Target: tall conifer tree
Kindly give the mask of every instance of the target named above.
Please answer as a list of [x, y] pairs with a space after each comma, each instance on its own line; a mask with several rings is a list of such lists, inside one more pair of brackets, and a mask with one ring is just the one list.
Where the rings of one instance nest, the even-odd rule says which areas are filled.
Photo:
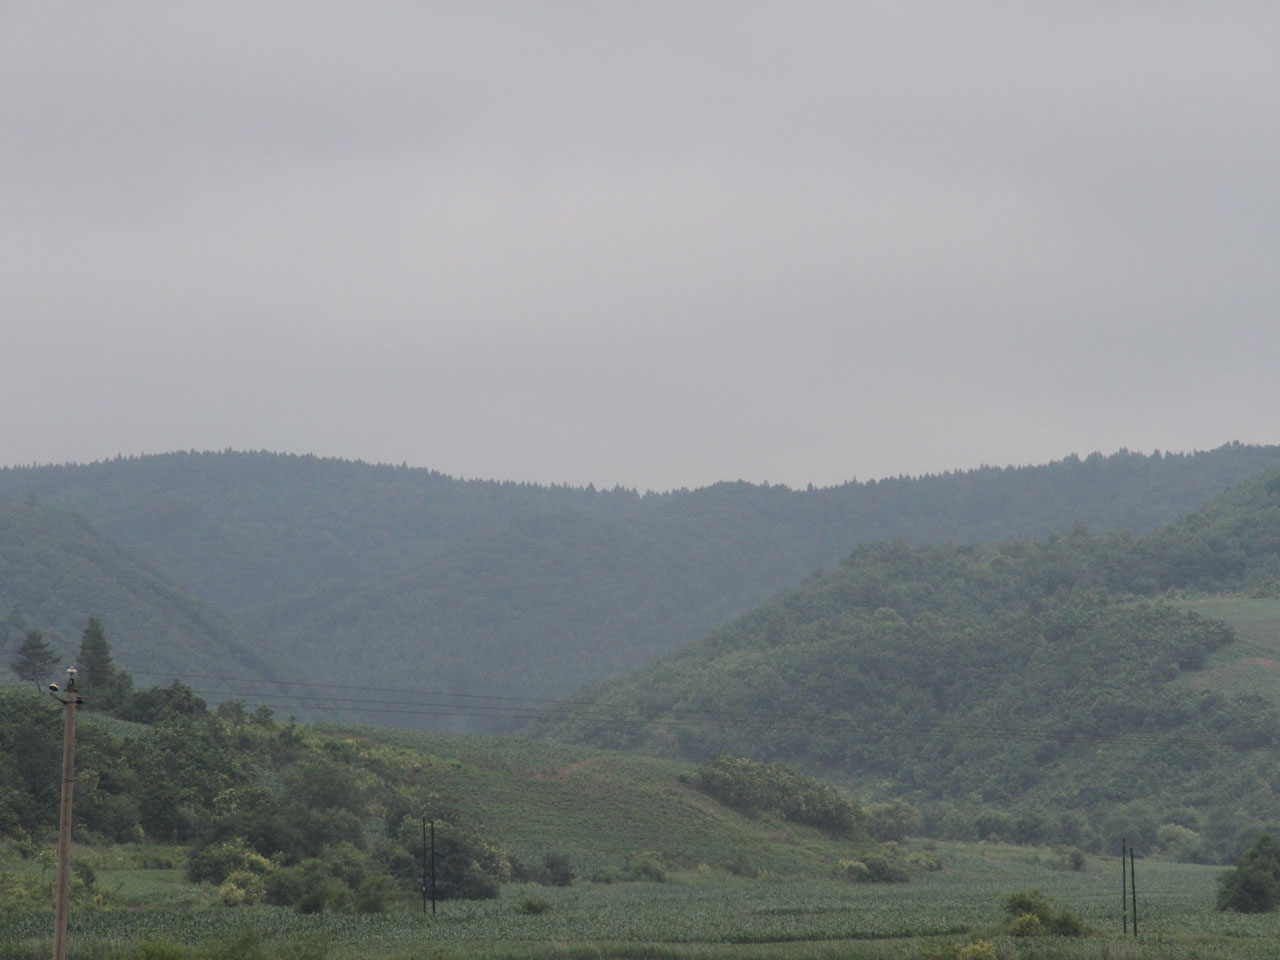
[[113, 679], [115, 672], [110, 649], [101, 621], [98, 617], [90, 617], [82, 635], [77, 664], [82, 682], [88, 690], [105, 690]]
[[17, 655], [9, 664], [11, 670], [21, 679], [34, 683], [38, 691], [41, 687], [43, 680], [50, 675], [58, 657], [44, 640], [40, 630], [34, 628], [27, 635], [19, 647]]

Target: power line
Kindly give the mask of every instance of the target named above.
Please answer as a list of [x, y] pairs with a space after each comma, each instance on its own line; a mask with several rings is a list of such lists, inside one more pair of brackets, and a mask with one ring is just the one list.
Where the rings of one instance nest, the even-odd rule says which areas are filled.
[[[292, 709], [318, 712], [532, 721], [595, 721], [623, 726], [774, 727], [839, 730], [870, 735], [945, 739], [1108, 744], [1141, 746], [1222, 748], [1242, 750], [1278, 749], [1273, 742], [1195, 737], [1173, 737], [1139, 733], [1091, 733], [938, 721], [893, 721], [871, 717], [817, 716], [755, 712], [720, 713], [702, 710], [681, 710], [668, 715], [649, 716], [633, 708], [591, 701], [374, 687], [347, 684], [135, 670], [138, 675], [275, 686], [276, 691], [192, 690], [196, 695], [235, 698], [269, 696], [272, 700], [261, 704], [275, 711]], [[296, 694], [279, 690], [284, 687], [410, 695], [410, 700]], [[459, 705], [456, 700], [478, 701]], [[25, 684], [5, 685], [20, 689]]]

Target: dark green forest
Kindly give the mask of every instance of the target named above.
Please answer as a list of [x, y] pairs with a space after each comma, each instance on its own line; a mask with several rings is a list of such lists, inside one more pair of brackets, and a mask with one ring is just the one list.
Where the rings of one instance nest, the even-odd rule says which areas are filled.
[[[898, 537], [907, 545], [984, 542], [1068, 533], [1078, 521], [1094, 529], [1146, 533], [1209, 500], [1249, 474], [1280, 463], [1280, 448], [1233, 444], [1202, 453], [1071, 457], [1046, 465], [975, 470], [804, 490], [737, 482], [658, 494], [456, 479], [428, 470], [267, 453], [178, 453], [76, 465], [0, 469], [1, 548], [8, 571], [0, 582], [0, 609], [9, 615], [11, 638], [34, 626], [64, 638], [89, 613], [103, 617], [123, 665], [136, 672], [168, 671], [383, 686], [391, 669], [427, 679], [425, 689], [498, 697], [557, 697], [648, 663], [844, 558], [855, 545]], [[409, 720], [462, 728], [503, 728], [503, 721], [458, 708], [453, 715]], [[402, 717], [365, 711], [365, 719], [400, 722]], [[81, 522], [74, 538], [60, 531]]]
[[1122, 533], [1092, 534], [1080, 525], [1067, 535], [974, 546], [912, 546], [899, 539], [857, 548], [839, 565], [643, 670], [593, 688], [538, 730], [569, 740], [693, 760], [728, 753], [796, 764], [863, 793], [905, 797], [924, 810], [926, 831], [943, 837], [1062, 843], [1109, 851], [1124, 836], [1150, 850], [1166, 847], [1180, 856], [1214, 859], [1237, 853], [1245, 839], [1278, 819], [1271, 798], [1280, 785], [1273, 754], [1280, 737], [1280, 715], [1271, 699], [1215, 693], [1195, 680], [1208, 658], [1235, 642], [1229, 626], [1194, 613], [1182, 598], [1212, 593], [1276, 596], [1280, 588], [1280, 471], [1266, 471], [1160, 531], [1138, 538]]
[[84, 518], [56, 507], [0, 501], [0, 666], [12, 659], [26, 633], [37, 628], [60, 662], [59, 669], [72, 661], [86, 617], [92, 613], [107, 622], [115, 634], [128, 638], [129, 661], [145, 671], [182, 673], [274, 674], [277, 668], [258, 653], [250, 636], [230, 620], [94, 529]]

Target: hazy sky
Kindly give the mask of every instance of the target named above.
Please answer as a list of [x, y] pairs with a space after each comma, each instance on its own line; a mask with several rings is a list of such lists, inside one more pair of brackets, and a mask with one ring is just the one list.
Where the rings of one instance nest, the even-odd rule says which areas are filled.
[[0, 463], [62, 462], [183, 449], [266, 449], [427, 466], [458, 476], [668, 489], [734, 478], [801, 485], [1058, 458], [1072, 452], [1210, 448], [1227, 441], [1280, 442], [1280, 7], [1263, 3], [543, 2], [70, 3], [0, 0]]

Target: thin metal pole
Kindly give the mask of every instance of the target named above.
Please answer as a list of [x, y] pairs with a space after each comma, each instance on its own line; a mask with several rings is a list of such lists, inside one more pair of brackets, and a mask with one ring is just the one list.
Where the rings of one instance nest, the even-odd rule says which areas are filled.
[[74, 669], [68, 671], [67, 698], [55, 697], [63, 702], [65, 718], [61, 792], [60, 823], [57, 856], [57, 869], [55, 909], [54, 960], [66, 960], [70, 886], [70, 844], [72, 825], [72, 809], [74, 782], [75, 729], [76, 707], [80, 700], [76, 692], [75, 673]]
[[437, 885], [436, 876], [436, 861], [435, 826], [434, 819], [432, 819], [430, 832], [431, 842], [431, 894], [432, 916], [434, 920], [436, 914]]
[[1126, 839], [1122, 837], [1121, 860], [1122, 888], [1122, 923], [1124, 936], [1128, 936], [1128, 896], [1126, 872]]
[[422, 817], [422, 890], [423, 912], [425, 917], [427, 910], [428, 886], [427, 833], [427, 827], [426, 818]]
[[1131, 847], [1129, 851], [1130, 857], [1130, 891], [1132, 899], [1133, 925], [1134, 938], [1138, 938], [1138, 915], [1136, 895], [1136, 876], [1134, 870], [1134, 851]]

